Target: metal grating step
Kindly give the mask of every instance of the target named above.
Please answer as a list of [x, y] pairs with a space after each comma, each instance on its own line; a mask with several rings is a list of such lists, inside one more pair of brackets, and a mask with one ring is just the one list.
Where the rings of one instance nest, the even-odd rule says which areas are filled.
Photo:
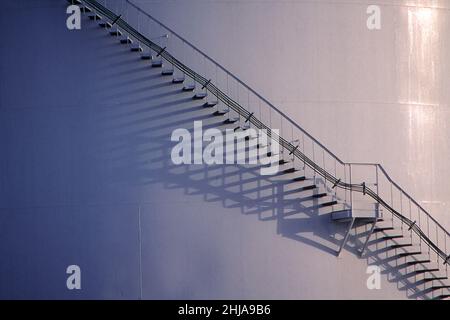
[[187, 92], [193, 91], [195, 89], [195, 85], [191, 84], [193, 85], [187, 85], [182, 88], [182, 91]]
[[90, 13], [92, 14], [89, 14], [89, 19], [92, 20], [102, 20], [102, 17], [99, 15], [94, 13]]
[[207, 93], [205, 92], [200, 92], [202, 93], [197, 93], [191, 98], [194, 100], [199, 100], [203, 99], [207, 97]]
[[131, 44], [133, 42], [132, 39], [127, 36], [126, 36], [122, 38], [121, 37], [120, 42], [122, 44]]
[[166, 69], [168, 70], [163, 70], [161, 73], [162, 76], [169, 76], [173, 75], [174, 71], [173, 69]]
[[99, 22], [99, 26], [103, 28], [107, 28], [108, 29], [112, 28], [112, 24], [108, 22], [104, 21], [100, 21], [102, 22]]
[[122, 34], [122, 32], [118, 29], [113, 29], [110, 31], [110, 35], [113, 36], [121, 36]]
[[185, 78], [184, 80], [184, 77], [179, 77], [177, 78], [173, 78], [172, 83], [176, 84], [180, 84], [184, 82]]
[[133, 52], [142, 52], [143, 50], [143, 48], [139, 45], [131, 47], [130, 51]]
[[161, 68], [163, 64], [161, 60], [157, 61], [152, 61], [152, 62], [151, 66], [155, 68]]
[[283, 172], [287, 174], [289, 173], [293, 173], [297, 171], [299, 171], [295, 168], [288, 168], [290, 169], [285, 169]]
[[209, 101], [211, 102], [207, 102], [203, 104], [203, 107], [207, 107], [207, 108], [216, 106], [218, 102], [216, 101]]
[[227, 124], [231, 124], [236, 122], [240, 119], [236, 117], [232, 117], [234, 118], [230, 118], [223, 121], [225, 122], [222, 123]]
[[141, 55], [141, 59], [144, 60], [151, 60], [152, 58], [152, 57], [151, 53], [144, 53]]

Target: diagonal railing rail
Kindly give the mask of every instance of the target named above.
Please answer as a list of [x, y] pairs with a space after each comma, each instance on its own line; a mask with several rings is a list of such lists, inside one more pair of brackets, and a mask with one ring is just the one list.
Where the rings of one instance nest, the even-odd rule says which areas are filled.
[[[130, 37], [146, 50], [155, 54], [155, 59], [162, 59], [182, 77], [186, 77], [185, 82], [192, 81], [193, 85], [200, 85], [196, 90], [209, 92], [218, 102], [218, 109], [221, 105], [228, 108], [239, 117], [239, 121], [249, 122], [257, 128], [267, 130], [267, 134], [281, 145], [281, 149], [289, 152], [294, 166], [301, 166], [307, 172], [311, 173], [315, 180], [320, 180], [329, 190], [333, 190], [335, 197], [351, 204], [353, 197], [358, 195], [377, 203], [391, 213], [401, 227], [411, 232], [411, 242], [418, 242], [421, 249], [426, 250], [445, 266], [445, 273], [448, 278], [448, 263], [450, 257], [447, 253], [447, 247], [450, 243], [450, 233], [418, 203], [397, 184], [391, 178], [380, 164], [345, 163], [281, 111], [226, 69], [185, 39], [130, 1], [104, 0], [69, 0], [69, 2], [82, 4], [88, 7]], [[361, 183], [351, 183], [355, 178], [355, 169], [363, 167], [375, 180], [370, 183], [363, 179]], [[281, 130], [279, 136], [270, 129], [277, 127]], [[176, 52], [177, 58], [170, 52]], [[201, 70], [203, 76], [195, 70]], [[244, 102], [248, 107], [243, 107]]]

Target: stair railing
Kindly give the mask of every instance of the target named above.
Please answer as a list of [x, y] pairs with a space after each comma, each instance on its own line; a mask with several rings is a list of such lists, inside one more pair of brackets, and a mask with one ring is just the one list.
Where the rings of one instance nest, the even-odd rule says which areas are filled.
[[[382, 207], [392, 215], [401, 228], [411, 232], [411, 241], [417, 243], [439, 262], [444, 264], [447, 277], [449, 257], [447, 247], [450, 243], [450, 233], [440, 224], [419, 204], [389, 177], [385, 169], [379, 164], [367, 164], [345, 163], [280, 110], [226, 69], [177, 33], [128, 0], [124, 2], [115, 0], [67, 0], [85, 5], [118, 28], [156, 56], [162, 58], [166, 63], [165, 68], [174, 68], [174, 77], [185, 77], [185, 83], [191, 82], [196, 87], [195, 92], [207, 91], [207, 100], [216, 99], [218, 109], [229, 108], [228, 117], [238, 116], [241, 125], [246, 120], [258, 129], [266, 129], [268, 136], [279, 142], [281, 155], [292, 160], [294, 167], [303, 169], [306, 176], [312, 176], [315, 182], [322, 183], [338, 199], [349, 205], [356, 194], [361, 195]], [[363, 167], [367, 171], [371, 171], [376, 180], [368, 184], [363, 178], [361, 183], [353, 183], [356, 179], [354, 173], [356, 167]], [[279, 129], [279, 136], [270, 129]], [[161, 33], [168, 36], [161, 38]], [[111, 9], [107, 9], [108, 3]], [[114, 7], [117, 13], [113, 13]]]

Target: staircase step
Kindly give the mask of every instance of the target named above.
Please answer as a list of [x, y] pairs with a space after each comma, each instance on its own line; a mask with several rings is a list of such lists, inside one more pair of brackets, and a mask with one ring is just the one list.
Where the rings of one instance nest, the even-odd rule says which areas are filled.
[[173, 78], [172, 83], [176, 84], [180, 84], [184, 82], [185, 81], [184, 77], [180, 77], [176, 78]]
[[218, 102], [216, 101], [208, 101], [210, 102], [205, 102], [203, 105], [203, 107], [207, 107], [207, 108], [216, 106]]
[[121, 38], [120, 41], [121, 44], [131, 44], [133, 42], [132, 39], [127, 36], [125, 36]]
[[155, 68], [161, 68], [163, 64], [162, 61], [163, 60], [153, 60], [151, 66]]
[[295, 168], [290, 168], [286, 169], [282, 172], [286, 174], [290, 173], [293, 173], [297, 171], [299, 171]]
[[280, 159], [279, 161], [279, 165], [283, 165], [288, 163], [290, 162], [284, 159]]
[[231, 124], [236, 122], [240, 119], [237, 117], [234, 117], [224, 120], [224, 124]]
[[321, 208], [322, 207], [332, 206], [338, 204], [338, 201], [334, 200], [326, 202], [325, 202], [321, 204]]
[[136, 45], [132, 46], [130, 50], [133, 52], [142, 52], [143, 50], [143, 48], [139, 45]]
[[218, 110], [214, 112], [213, 115], [216, 116], [222, 116], [228, 113], [230, 111], [228, 110]]
[[89, 19], [94, 20], [102, 20], [102, 17], [100, 15], [93, 13], [92, 13], [88, 15]]
[[146, 53], [142, 53], [141, 58], [143, 60], [151, 60], [152, 58], [152, 57], [151, 53], [147, 52]]
[[199, 92], [201, 93], [197, 93], [193, 96], [193, 100], [199, 100], [203, 99], [207, 97], [207, 93], [205, 92]]
[[100, 27], [109, 29], [112, 28], [112, 24], [108, 22], [104, 21], [100, 21], [99, 24]]
[[115, 28], [116, 29], [112, 29], [110, 32], [110, 35], [113, 36], [121, 36], [122, 34], [122, 33], [119, 29]]
[[161, 73], [162, 76], [169, 76], [173, 75], [174, 71], [173, 69], [166, 69], [168, 70], [163, 70]]
[[304, 176], [298, 176], [300, 177], [296, 177], [292, 179], [293, 181], [298, 182], [306, 180], [306, 177]]
[[195, 85], [191, 84], [192, 85], [185, 85], [182, 90], [182, 91], [187, 92], [193, 91], [195, 89]]

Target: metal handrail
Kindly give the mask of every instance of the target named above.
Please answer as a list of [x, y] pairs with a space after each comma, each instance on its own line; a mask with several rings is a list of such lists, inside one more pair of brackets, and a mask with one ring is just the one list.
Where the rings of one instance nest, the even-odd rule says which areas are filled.
[[[444, 261], [444, 264], [448, 262], [450, 256], [436, 245], [420, 228], [417, 224], [406, 217], [396, 210], [384, 200], [374, 191], [363, 183], [361, 184], [353, 184], [342, 181], [318, 165], [295, 146], [287, 140], [277, 134], [254, 116], [249, 118], [249, 122], [259, 129], [266, 129], [269, 137], [276, 140], [282, 147], [289, 151], [296, 157], [335, 186], [353, 192], [362, 193], [369, 196], [374, 200], [380, 204], [397, 218], [405, 224]], [[148, 39], [131, 26], [118, 15], [106, 8], [95, 0], [77, 0], [87, 4], [100, 14], [112, 21], [122, 30], [132, 37], [152, 50], [159, 53], [161, 57], [205, 88], [211, 93], [228, 106], [242, 116], [247, 117], [252, 114], [248, 111], [213, 84], [213, 83], [179, 61], [166, 50], [155, 43]], [[308, 133], [259, 94], [215, 61], [193, 45], [156, 19], [128, 0], [125, 1], [134, 7], [134, 8], [166, 29], [215, 65], [232, 77], [270, 107], [277, 112], [290, 123], [301, 131], [326, 151], [338, 162], [343, 165], [351, 165], [351, 163], [346, 163], [341, 160]], [[384, 174], [388, 180], [421, 210], [449, 237], [449, 232], [440, 224], [424, 209], [390, 178], [385, 169], [379, 164], [371, 164], [377, 166]]]

